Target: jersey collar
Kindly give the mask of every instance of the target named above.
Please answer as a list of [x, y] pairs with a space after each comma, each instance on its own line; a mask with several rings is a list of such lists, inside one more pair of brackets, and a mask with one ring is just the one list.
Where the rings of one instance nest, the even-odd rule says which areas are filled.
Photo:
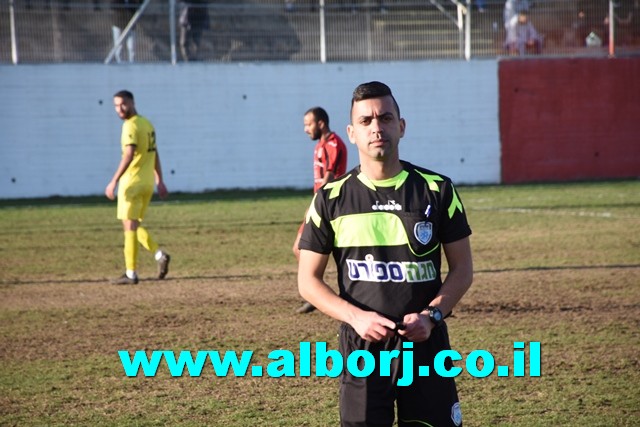
[[392, 187], [396, 190], [400, 188], [404, 183], [409, 176], [409, 172], [403, 169], [402, 171], [395, 176], [391, 178], [383, 180], [371, 180], [364, 174], [360, 171], [357, 177], [363, 184], [374, 191], [378, 189], [375, 187], [385, 187], [387, 188]]

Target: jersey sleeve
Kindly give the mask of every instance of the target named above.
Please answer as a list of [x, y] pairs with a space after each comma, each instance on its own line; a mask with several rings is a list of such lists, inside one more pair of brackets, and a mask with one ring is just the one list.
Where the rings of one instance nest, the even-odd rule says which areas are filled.
[[330, 254], [333, 248], [335, 238], [334, 233], [328, 218], [324, 194], [324, 190], [319, 190], [314, 196], [306, 215], [302, 234], [298, 248], [324, 254]]
[[446, 180], [443, 185], [441, 192], [443, 199], [443, 208], [441, 214], [440, 241], [443, 243], [451, 243], [469, 236], [472, 232], [467, 219], [465, 210], [459, 195], [450, 180]]

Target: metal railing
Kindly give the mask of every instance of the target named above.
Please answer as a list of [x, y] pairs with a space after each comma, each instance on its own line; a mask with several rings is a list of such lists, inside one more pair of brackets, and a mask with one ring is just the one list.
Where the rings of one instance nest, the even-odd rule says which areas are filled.
[[[640, 55], [640, 2], [636, 0], [599, 1], [591, 0], [314, 0], [243, 0], [223, 2], [193, 2], [192, 8], [206, 10], [207, 18], [199, 39], [178, 22], [183, 2], [175, 0], [147, 0], [115, 6], [111, 0], [0, 0], [0, 63], [22, 63], [115, 62], [176, 63], [185, 60], [215, 62], [246, 61], [311, 61], [315, 62], [490, 58], [510, 54], [538, 54], [550, 56], [585, 55]], [[529, 22], [534, 25], [542, 40], [540, 52], [506, 50], [505, 4], [509, 1], [525, 4]], [[139, 12], [129, 26], [114, 31], [116, 15], [125, 11], [133, 15]], [[189, 58], [182, 52], [189, 49]]]

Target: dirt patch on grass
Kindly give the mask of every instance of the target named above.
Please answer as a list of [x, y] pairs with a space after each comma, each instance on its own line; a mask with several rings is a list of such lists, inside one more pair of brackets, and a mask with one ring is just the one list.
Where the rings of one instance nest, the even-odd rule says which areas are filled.
[[[269, 352], [278, 348], [297, 351], [300, 341], [323, 342], [337, 349], [337, 322], [318, 312], [302, 316], [294, 312], [302, 301], [297, 292], [295, 270], [280, 272], [263, 272], [255, 276], [176, 277], [166, 281], [142, 281], [139, 286], [121, 287], [103, 284], [63, 283], [0, 286], [0, 357], [5, 377], [36, 378], [39, 385], [16, 384], [21, 393], [11, 392], [0, 399], [5, 420], [26, 420], [26, 411], [44, 417], [55, 413], [58, 421], [86, 423], [96, 419], [128, 423], [157, 412], [160, 422], [176, 421], [170, 409], [190, 401], [189, 420], [206, 423], [214, 416], [228, 425], [240, 425], [248, 419], [279, 419], [286, 410], [291, 423], [274, 425], [304, 425], [307, 414], [299, 409], [311, 405], [326, 417], [315, 426], [336, 424], [337, 381], [329, 378], [295, 378], [285, 382], [262, 378], [215, 378], [207, 371], [199, 378], [174, 379], [164, 370], [155, 378], [126, 379], [117, 355], [117, 350], [253, 350], [257, 361], [264, 363]], [[482, 402], [477, 396], [491, 394], [494, 405], [507, 398], [502, 390], [508, 383], [512, 396], [521, 396], [523, 408], [533, 411], [547, 399], [564, 400], [563, 393], [571, 396], [570, 408], [596, 404], [597, 412], [638, 415], [627, 407], [640, 399], [630, 383], [638, 379], [639, 364], [637, 350], [640, 343], [640, 292], [637, 280], [640, 270], [635, 268], [600, 268], [535, 271], [525, 270], [477, 273], [474, 285], [449, 320], [453, 347], [463, 355], [481, 347], [492, 352], [499, 363], [513, 359], [513, 340], [540, 341], [543, 347], [543, 376], [541, 380], [529, 379], [511, 383], [495, 378], [480, 382], [463, 376], [459, 380], [462, 400]], [[495, 417], [480, 408], [469, 408], [476, 425], [501, 422], [514, 423], [519, 417], [502, 413], [497, 405]], [[621, 378], [612, 397], [598, 399], [595, 394], [582, 395], [580, 390], [611, 384], [607, 377]], [[567, 407], [547, 408], [553, 417]], [[29, 403], [34, 395], [42, 404]], [[13, 388], [4, 381], [5, 391]], [[125, 412], [129, 418], [118, 418]]]
[[[294, 312], [302, 301], [297, 292], [294, 271], [240, 277], [178, 278], [162, 281], [143, 281], [140, 285], [125, 287], [77, 283], [48, 285], [44, 284], [4, 286], [1, 290], [4, 344], [0, 349], [2, 359], [60, 359], [82, 357], [92, 354], [112, 354], [119, 349], [190, 348], [219, 348], [257, 345], [266, 349], [267, 345], [291, 346], [295, 341], [329, 339], [335, 335], [336, 322], [317, 312], [307, 315], [299, 315]], [[543, 271], [517, 271], [476, 274], [474, 285], [455, 311], [454, 318], [463, 330], [466, 322], [504, 323], [515, 317], [552, 325], [581, 321], [594, 327], [617, 324], [635, 326], [640, 322], [640, 294], [637, 280], [639, 269], [602, 269]]]

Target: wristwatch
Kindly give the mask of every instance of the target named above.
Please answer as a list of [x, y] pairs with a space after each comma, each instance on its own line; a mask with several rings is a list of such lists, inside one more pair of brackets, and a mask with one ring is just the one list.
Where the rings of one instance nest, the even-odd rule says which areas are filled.
[[436, 307], [430, 306], [429, 305], [426, 309], [428, 312], [429, 319], [433, 322], [436, 327], [438, 327], [443, 323], [443, 319], [444, 317], [440, 309]]

